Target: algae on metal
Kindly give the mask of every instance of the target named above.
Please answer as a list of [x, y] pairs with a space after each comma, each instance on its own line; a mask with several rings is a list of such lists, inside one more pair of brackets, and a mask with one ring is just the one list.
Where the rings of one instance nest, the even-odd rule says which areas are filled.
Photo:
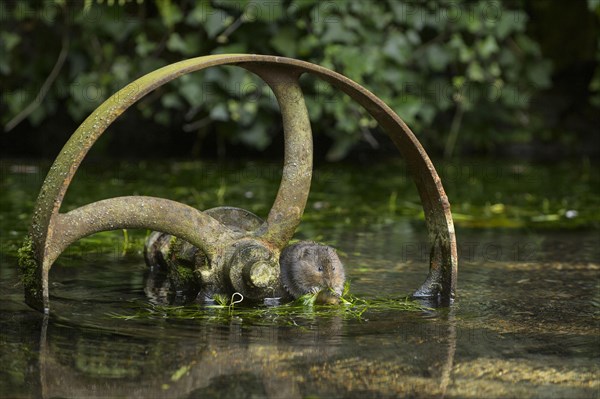
[[[185, 239], [204, 250], [219, 271], [228, 261], [220, 256], [240, 237], [197, 210], [172, 201], [146, 197], [129, 197], [125, 200], [111, 199], [93, 203], [64, 214], [58, 213], [71, 180], [89, 149], [113, 121], [130, 106], [154, 89], [184, 74], [219, 65], [239, 65], [259, 75], [272, 89], [279, 103], [283, 121], [285, 140], [284, 171], [281, 185], [266, 222], [256, 233], [255, 238], [275, 253], [283, 247], [292, 236], [304, 211], [312, 173], [312, 144], [309, 118], [298, 81], [301, 74], [310, 73], [328, 82], [348, 95], [371, 114], [393, 141], [406, 161], [421, 198], [432, 251], [429, 277], [415, 295], [429, 297], [441, 296], [448, 304], [454, 298], [458, 263], [455, 233], [448, 200], [436, 171], [423, 148], [412, 132], [394, 111], [368, 90], [342, 75], [322, 67], [302, 61], [274, 56], [234, 54], [199, 57], [165, 66], [136, 80], [112, 96], [97, 108], [81, 125], [71, 137], [51, 167], [39, 195], [30, 232], [33, 240], [37, 267], [35, 284], [42, 287], [41, 298], [26, 290], [26, 303], [37, 309], [49, 312], [48, 272], [52, 264], [64, 249], [75, 240], [98, 231], [125, 228], [148, 228], [170, 233]], [[153, 203], [153, 212], [143, 208], [147, 202]], [[189, 226], [190, 218], [195, 221], [195, 227]]]
[[35, 257], [35, 251], [33, 247], [33, 242], [31, 236], [28, 234], [25, 238], [23, 244], [18, 250], [18, 263], [21, 276], [21, 281], [26, 292], [32, 297], [41, 299], [42, 296], [41, 287], [39, 283], [40, 279], [36, 275], [38, 272], [38, 262]]

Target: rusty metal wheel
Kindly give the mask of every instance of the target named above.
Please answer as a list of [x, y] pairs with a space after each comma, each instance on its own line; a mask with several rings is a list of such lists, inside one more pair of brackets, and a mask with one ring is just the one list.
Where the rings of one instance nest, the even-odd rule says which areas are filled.
[[[425, 297], [440, 296], [450, 302], [454, 296], [457, 271], [456, 241], [449, 203], [435, 169], [424, 150], [412, 132], [390, 108], [368, 90], [340, 74], [314, 64], [287, 58], [259, 55], [232, 54], [199, 57], [172, 64], [145, 75], [123, 88], [98, 107], [80, 126], [65, 145], [52, 166], [41, 189], [35, 208], [30, 233], [31, 245], [25, 247], [23, 259], [25, 294], [26, 302], [34, 308], [49, 313], [48, 272], [58, 256], [72, 243], [85, 236], [102, 231], [126, 228], [142, 228], [160, 231], [182, 238], [205, 252], [216, 269], [225, 268], [234, 259], [239, 259], [238, 253], [252, 247], [272, 254], [274, 260], [293, 235], [303, 213], [310, 187], [312, 172], [312, 136], [308, 115], [298, 80], [303, 73], [308, 73], [326, 81], [341, 90], [364, 107], [376, 120], [393, 141], [406, 161], [418, 189], [425, 213], [432, 251], [429, 276], [415, 295]], [[273, 205], [264, 224], [257, 230], [249, 234], [233, 230], [207, 214], [188, 206], [171, 200], [142, 196], [117, 197], [92, 203], [66, 213], [59, 212], [70, 182], [88, 151], [113, 121], [134, 103], [156, 88], [184, 74], [219, 65], [237, 65], [257, 74], [271, 87], [279, 104], [284, 126], [285, 149], [282, 181]], [[262, 259], [252, 264], [244, 264], [239, 267], [246, 271], [232, 278], [243, 278], [253, 271], [279, 267], [272, 260], [266, 263]], [[277, 273], [268, 274], [272, 279], [264, 284], [270, 284]]]

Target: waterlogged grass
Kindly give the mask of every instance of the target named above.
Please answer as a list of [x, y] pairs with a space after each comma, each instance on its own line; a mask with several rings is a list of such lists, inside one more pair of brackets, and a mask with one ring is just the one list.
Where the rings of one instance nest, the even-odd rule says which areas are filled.
[[408, 297], [364, 299], [351, 295], [348, 283], [338, 304], [324, 304], [320, 303], [319, 293], [313, 294], [307, 294], [290, 303], [271, 305], [254, 305], [245, 303], [240, 293], [234, 293], [231, 297], [215, 296], [214, 303], [201, 305], [195, 304], [181, 306], [161, 305], [146, 303], [131, 309], [131, 314], [109, 313], [108, 317], [125, 320], [155, 320], [159, 319], [180, 320], [197, 320], [213, 322], [228, 322], [235, 318], [258, 324], [299, 325], [295, 322], [301, 319], [336, 317], [348, 319], [364, 320], [367, 314], [375, 312], [425, 312], [434, 310], [418, 303]]

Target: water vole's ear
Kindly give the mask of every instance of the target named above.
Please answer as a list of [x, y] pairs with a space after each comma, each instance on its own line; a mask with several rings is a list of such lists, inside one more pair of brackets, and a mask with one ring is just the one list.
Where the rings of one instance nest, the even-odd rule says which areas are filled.
[[300, 247], [298, 251], [298, 257], [301, 259], [308, 258], [312, 258], [314, 254], [313, 251], [313, 247], [310, 245], [304, 245]]
[[336, 249], [330, 246], [327, 246], [326, 248], [328, 256], [333, 258], [337, 256], [337, 252]]
[[297, 251], [298, 258], [301, 259], [305, 258], [308, 254], [308, 248], [305, 246], [300, 246]]

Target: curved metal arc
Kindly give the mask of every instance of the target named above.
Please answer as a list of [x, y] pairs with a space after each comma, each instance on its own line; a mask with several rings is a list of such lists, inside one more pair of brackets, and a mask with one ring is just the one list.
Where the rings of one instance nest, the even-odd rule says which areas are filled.
[[[449, 297], [453, 296], [457, 269], [456, 244], [448, 201], [434, 168], [421, 145], [410, 130], [398, 116], [379, 99], [363, 87], [339, 74], [322, 67], [305, 62], [281, 57], [237, 54], [200, 57], [169, 65], [146, 75], [133, 82], [108, 99], [87, 118], [71, 137], [52, 166], [47, 176], [35, 207], [31, 231], [33, 246], [39, 268], [47, 272], [52, 264], [47, 256], [50, 242], [55, 231], [54, 227], [62, 201], [72, 178], [81, 162], [93, 144], [112, 122], [130, 106], [152, 90], [181, 75], [213, 66], [229, 64], [246, 64], [285, 65], [295, 68], [299, 73], [309, 72], [329, 82], [349, 95], [363, 106], [382, 126], [396, 144], [406, 160], [415, 180], [424, 208], [432, 246], [437, 245], [435, 239], [442, 245], [441, 252], [444, 258], [441, 265], [432, 262], [431, 267], [440, 269], [450, 284], [444, 288], [442, 294]], [[40, 274], [42, 270], [37, 270], [36, 274]]]
[[458, 266], [458, 261], [455, 232], [449, 202], [439, 177], [429, 157], [414, 134], [396, 113], [380, 99], [368, 90], [344, 76], [322, 67], [300, 61], [293, 60], [294, 65], [300, 64], [306, 67], [305, 71], [323, 79], [344, 92], [364, 107], [390, 137], [405, 160], [417, 187], [424, 210], [425, 218], [429, 233], [429, 238], [432, 251], [429, 276], [420, 288], [413, 295], [427, 297], [441, 295], [444, 301], [451, 302], [455, 295]]
[[[203, 250], [211, 260], [219, 257], [224, 247], [231, 244], [235, 240], [241, 238], [245, 234], [233, 231], [210, 216], [191, 207], [172, 200], [145, 196], [124, 196], [98, 201], [81, 207], [67, 213], [55, 215], [52, 228], [57, 232], [47, 244], [45, 263], [52, 264], [68, 246], [79, 239], [97, 232], [128, 228], [143, 228], [161, 231], [184, 239]], [[26, 290], [26, 300], [32, 307], [49, 312], [49, 268], [39, 268], [39, 276], [35, 286], [28, 287], [42, 292], [41, 297], [28, 295]]]
[[293, 236], [301, 220], [309, 194], [312, 176], [313, 153], [312, 132], [308, 112], [298, 80], [302, 71], [292, 68], [262, 63], [250, 63], [241, 65], [262, 78], [271, 88], [279, 104], [283, 124], [284, 138], [284, 162], [282, 177], [277, 195], [269, 213], [265, 227], [256, 233], [261, 239], [280, 250], [286, 245]]
[[224, 247], [243, 235], [235, 232], [208, 215], [190, 206], [171, 200], [146, 196], [124, 196], [99, 201], [82, 206], [67, 213], [57, 215], [55, 229], [62, 233], [53, 238], [47, 260], [52, 263], [73, 242], [97, 232], [129, 228], [148, 229], [164, 232], [181, 238], [200, 248], [212, 259]]
[[232, 58], [237, 60], [237, 56], [207, 56], [172, 64], [150, 73], [136, 80], [117, 92], [97, 108], [79, 127], [67, 142], [53, 164], [45, 180], [37, 200], [33, 217], [31, 234], [38, 262], [42, 264], [45, 269], [49, 269], [52, 264], [45, 259], [49, 243], [53, 235], [52, 220], [58, 213], [69, 185], [77, 169], [90, 148], [111, 123], [130, 106], [154, 89], [185, 73], [215, 65], [225, 63]]
[[450, 303], [455, 295], [458, 266], [458, 261], [455, 232], [448, 199], [439, 177], [433, 165], [426, 152], [414, 134], [396, 113], [380, 99], [368, 90], [350, 79], [340, 74], [322, 67], [302, 61], [284, 58], [277, 58], [276, 63], [289, 65], [302, 73], [310, 73], [328, 82], [348, 95], [364, 107], [390, 137], [405, 160], [417, 187], [424, 210], [425, 218], [428, 229], [431, 248], [430, 267], [429, 275], [421, 287], [415, 291], [415, 296], [430, 297], [440, 295], [445, 302]]
[[[26, 299], [34, 307], [48, 309], [48, 295], [47, 276], [50, 268], [57, 256], [57, 249], [52, 246], [60, 219], [59, 210], [69, 185], [77, 169], [90, 148], [111, 123], [131, 105], [154, 89], [184, 74], [217, 65], [243, 63], [260, 61], [277, 62], [277, 57], [242, 55], [218, 55], [192, 59], [169, 65], [143, 76], [119, 91], [102, 104], [84, 121], [67, 142], [53, 164], [44, 182], [35, 207], [31, 230], [32, 246], [38, 269], [33, 272], [37, 279], [26, 290]], [[306, 201], [301, 192], [306, 185], [300, 185], [280, 192], [294, 192], [299, 199], [300, 205], [292, 218], [297, 222], [286, 225], [285, 234], [279, 232], [274, 234], [285, 238], [272, 241], [275, 246], [282, 247], [286, 237], [290, 238], [300, 219]], [[306, 179], [310, 185], [310, 173]], [[287, 202], [276, 200], [277, 204]], [[304, 125], [304, 130], [310, 132]], [[157, 230], [166, 230], [162, 227]], [[281, 199], [283, 195], [276, 197]], [[292, 195], [285, 198], [295, 197]]]

